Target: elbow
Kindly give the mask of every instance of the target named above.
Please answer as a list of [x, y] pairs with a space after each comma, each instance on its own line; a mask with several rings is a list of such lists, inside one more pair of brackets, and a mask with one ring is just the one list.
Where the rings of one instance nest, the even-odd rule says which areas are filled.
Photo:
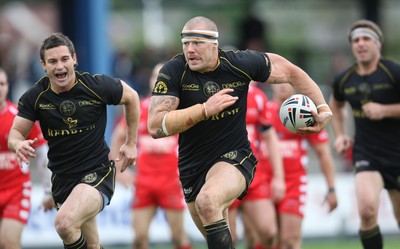
[[161, 129], [159, 128], [158, 128], [154, 125], [151, 124], [151, 122], [148, 122], [147, 127], [148, 132], [154, 140], [155, 139], [159, 138], [161, 137], [158, 131]]

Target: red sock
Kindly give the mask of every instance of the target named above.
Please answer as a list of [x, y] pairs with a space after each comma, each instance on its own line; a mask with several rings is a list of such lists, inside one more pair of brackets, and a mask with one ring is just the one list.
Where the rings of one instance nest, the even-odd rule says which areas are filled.
[[257, 243], [254, 248], [255, 249], [279, 249], [276, 247], [272, 247], [266, 248], [261, 245], [262, 244]]
[[267, 249], [265, 248], [261, 245], [262, 244], [257, 243], [256, 245], [255, 243], [254, 249]]
[[178, 249], [192, 249], [192, 246], [189, 244], [181, 247], [175, 248]]

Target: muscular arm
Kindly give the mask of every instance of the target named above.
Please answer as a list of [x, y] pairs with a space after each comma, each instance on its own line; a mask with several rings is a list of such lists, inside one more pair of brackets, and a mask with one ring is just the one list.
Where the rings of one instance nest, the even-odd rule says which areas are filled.
[[332, 155], [330, 151], [329, 144], [328, 142], [324, 143], [318, 144], [313, 144], [312, 146], [315, 151], [317, 156], [319, 160], [320, 166], [326, 181], [328, 189], [329, 189], [326, 199], [329, 205], [329, 211], [333, 211], [337, 206], [337, 199], [335, 191], [334, 192], [335, 186], [335, 172], [334, 161]]
[[278, 136], [274, 127], [270, 127], [270, 128], [262, 133], [262, 138], [266, 143], [268, 147], [270, 161], [273, 173], [273, 179], [271, 184], [273, 197], [275, 200], [279, 200], [284, 196], [285, 192], [285, 183], [282, 156], [280, 151], [279, 140]]
[[196, 104], [183, 109], [177, 109], [179, 102], [179, 98], [172, 96], [152, 96], [149, 109], [148, 124], [148, 130], [153, 138], [158, 138], [176, 134], [183, 132], [189, 129], [206, 118], [216, 114], [235, 103], [239, 97], [230, 96], [229, 93], [233, 92], [233, 89], [223, 89], [211, 97], [203, 104]]
[[18, 162], [22, 162], [29, 163], [29, 158], [33, 158], [36, 157], [34, 150], [32, 146], [37, 142], [37, 137], [33, 140], [25, 140], [32, 128], [34, 124], [34, 122], [30, 120], [17, 116], [14, 119], [13, 124], [10, 130], [8, 140], [8, 149], [16, 153], [17, 158]]
[[121, 99], [120, 104], [124, 106], [124, 114], [126, 122], [127, 129], [126, 130], [125, 143], [121, 146], [120, 151], [120, 155], [122, 155], [122, 159], [121, 172], [125, 171], [129, 164], [130, 165], [135, 164], [136, 159], [137, 155], [137, 148], [136, 148], [138, 132], [138, 128], [140, 116], [140, 105], [139, 98], [137, 92], [126, 84], [125, 82], [121, 81], [123, 88], [123, 94]]
[[330, 106], [335, 114], [332, 119], [332, 127], [335, 134], [335, 141], [334, 145], [335, 145], [336, 152], [340, 154], [345, 154], [343, 153], [347, 152], [350, 148], [351, 150], [352, 140], [350, 136], [346, 134], [345, 125], [346, 106], [346, 102], [338, 101], [332, 96], [331, 95], [329, 102]]
[[317, 132], [323, 129], [329, 122], [331, 118], [332, 114], [331, 109], [327, 105], [323, 95], [320, 89], [317, 84], [313, 81], [309, 75], [300, 68], [289, 61], [283, 57], [276, 54], [268, 53], [268, 57], [270, 58], [271, 62], [271, 72], [270, 76], [267, 81], [267, 83], [277, 84], [282, 83], [290, 83], [295, 90], [299, 93], [306, 95], [312, 99], [316, 106], [325, 105], [319, 108], [318, 109], [318, 114], [314, 115], [317, 121], [318, 125], [314, 127], [301, 128], [300, 130], [304, 131]]

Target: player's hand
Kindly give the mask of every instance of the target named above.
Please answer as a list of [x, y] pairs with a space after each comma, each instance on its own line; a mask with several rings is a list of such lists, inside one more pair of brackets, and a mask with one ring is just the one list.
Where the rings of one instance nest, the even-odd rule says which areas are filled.
[[311, 112], [316, 122], [314, 126], [310, 127], [306, 127], [298, 128], [296, 132], [296, 133], [300, 135], [316, 133], [319, 132], [325, 128], [331, 120], [332, 118], [332, 112], [330, 111], [324, 111], [317, 113], [316, 111], [312, 110], [311, 111]]
[[208, 116], [212, 116], [217, 114], [221, 112], [223, 110], [232, 105], [238, 100], [238, 96], [233, 96], [228, 93], [230, 93], [234, 92], [234, 89], [230, 89], [226, 88], [227, 89], [223, 89], [216, 93], [208, 99], [205, 103], [205, 104], [207, 111]]
[[334, 190], [332, 191], [328, 191], [328, 192], [325, 198], [324, 203], [328, 203], [329, 208], [329, 212], [331, 212], [337, 208], [338, 204], [336, 193]]
[[24, 162], [27, 164], [29, 164], [29, 158], [35, 158], [36, 156], [35, 151], [33, 147], [38, 141], [38, 139], [36, 138], [32, 140], [25, 140], [18, 143], [16, 147], [15, 151], [17, 158], [18, 163], [19, 161], [20, 166], [22, 166], [22, 162]]
[[286, 187], [285, 182], [283, 178], [280, 178], [274, 177], [271, 182], [272, 199], [276, 202], [277, 201], [281, 200], [284, 196], [286, 191]]
[[136, 144], [128, 144], [126, 143], [122, 145], [119, 151], [118, 157], [116, 158], [116, 162], [121, 162], [121, 166], [120, 171], [121, 173], [125, 171], [128, 166], [134, 166], [136, 163], [137, 153], [137, 149]]
[[384, 110], [384, 105], [374, 102], [369, 102], [363, 105], [362, 104], [362, 108], [367, 118], [368, 118], [375, 121], [382, 120], [384, 117], [385, 119]]
[[51, 194], [45, 194], [45, 196], [43, 198], [42, 202], [42, 206], [45, 212], [52, 210], [54, 207], [55, 209], [55, 203], [53, 198]]
[[351, 149], [352, 147], [353, 142], [352, 138], [346, 135], [340, 135], [336, 137], [334, 145], [336, 151], [339, 155], [343, 155]]

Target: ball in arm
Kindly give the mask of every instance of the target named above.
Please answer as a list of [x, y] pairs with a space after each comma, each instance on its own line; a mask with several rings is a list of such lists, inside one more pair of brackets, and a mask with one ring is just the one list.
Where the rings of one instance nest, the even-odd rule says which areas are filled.
[[315, 125], [315, 120], [312, 115], [311, 110], [317, 111], [316, 105], [314, 103], [308, 96], [301, 94], [294, 94], [285, 100], [282, 104], [280, 108], [280, 119], [283, 125], [291, 132], [296, 133], [296, 130], [301, 127], [311, 127]]

